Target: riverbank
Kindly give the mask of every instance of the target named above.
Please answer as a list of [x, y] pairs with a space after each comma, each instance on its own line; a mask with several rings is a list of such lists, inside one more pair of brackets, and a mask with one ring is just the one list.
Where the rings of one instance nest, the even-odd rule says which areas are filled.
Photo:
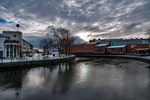
[[53, 59], [39, 60], [30, 61], [18, 62], [14, 62], [0, 63], [0, 71], [7, 70], [17, 69], [28, 68], [41, 66], [46, 65], [51, 65], [60, 63], [65, 62], [71, 61], [75, 59], [77, 57], [73, 56], [68, 56], [68, 57]]

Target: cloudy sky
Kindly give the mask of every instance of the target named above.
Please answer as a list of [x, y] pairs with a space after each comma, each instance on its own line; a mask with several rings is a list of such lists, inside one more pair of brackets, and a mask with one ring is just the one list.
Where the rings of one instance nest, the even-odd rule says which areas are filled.
[[0, 0], [0, 32], [1, 32], [5, 30], [16, 30], [16, 29], [15, 25], [19, 23], [21, 25], [20, 29], [23, 33], [24, 37], [29, 37], [33, 40], [33, 37], [41, 37], [45, 35], [49, 30], [52, 27], [61, 27], [69, 29], [73, 35], [79, 36], [86, 41], [93, 38], [131, 38], [131, 37], [135, 38], [139, 38], [143, 37], [144, 38], [148, 37], [145, 33], [147, 32], [146, 31], [150, 29], [150, 0]]

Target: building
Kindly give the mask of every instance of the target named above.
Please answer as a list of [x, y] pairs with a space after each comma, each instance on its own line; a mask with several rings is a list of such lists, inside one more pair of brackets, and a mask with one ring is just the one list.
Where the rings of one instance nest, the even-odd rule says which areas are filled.
[[96, 45], [94, 49], [94, 53], [98, 53], [105, 54], [107, 49], [107, 46], [108, 48], [110, 44], [108, 43], [104, 44], [100, 44]]
[[58, 56], [60, 54], [58, 49], [54, 47], [50, 46], [52, 47], [47, 47], [45, 50], [45, 55], [57, 55]]
[[107, 54], [126, 54], [127, 52], [126, 45], [118, 45], [116, 46], [111, 46], [107, 47]]
[[16, 57], [20, 57], [29, 55], [29, 53], [32, 53], [33, 46], [28, 42], [23, 39], [22, 36], [22, 32], [14, 31], [3, 31], [2, 35], [1, 33], [0, 36], [0, 58], [5, 58]]
[[[150, 39], [134, 39], [130, 38], [132, 39], [101, 39], [95, 40], [97, 39], [89, 40], [89, 43], [84, 44], [80, 45], [76, 45], [72, 46], [70, 54], [71, 53], [89, 53], [106, 54], [125, 54], [140, 53], [144, 54], [149, 52], [150, 50]], [[93, 44], [92, 46], [90, 45]]]
[[71, 53], [94, 53], [94, 47], [100, 43], [98, 42], [89, 42], [89, 43], [78, 45], [71, 46], [70, 54]]
[[23, 39], [22, 40], [21, 46], [22, 48], [22, 55], [24, 56], [28, 56], [31, 52], [32, 54], [33, 48], [33, 47], [30, 43]]
[[5, 51], [4, 53], [5, 47], [5, 40], [8, 39], [9, 39], [9, 37], [3, 34], [0, 34], [0, 59], [4, 58], [3, 57], [4, 54], [5, 56]]

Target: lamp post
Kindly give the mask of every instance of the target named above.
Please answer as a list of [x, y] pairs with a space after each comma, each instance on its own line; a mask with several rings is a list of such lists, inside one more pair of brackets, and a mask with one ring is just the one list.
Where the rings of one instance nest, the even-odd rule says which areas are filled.
[[20, 26], [19, 24], [16, 24], [17, 29], [17, 33]]

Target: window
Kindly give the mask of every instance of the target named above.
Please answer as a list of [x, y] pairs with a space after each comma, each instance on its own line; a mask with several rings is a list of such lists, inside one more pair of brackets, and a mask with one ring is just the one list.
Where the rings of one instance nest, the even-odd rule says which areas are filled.
[[149, 40], [142, 40], [142, 44], [149, 44], [148, 41]]
[[6, 57], [9, 57], [9, 45], [6, 45], [6, 51], [7, 53], [6, 52]]
[[104, 47], [95, 47], [95, 52], [104, 52]]
[[13, 37], [16, 37], [16, 35], [13, 35]]
[[10, 45], [10, 57], [13, 57], [13, 45]]
[[122, 52], [122, 48], [114, 48], [113, 47], [112, 52]]

